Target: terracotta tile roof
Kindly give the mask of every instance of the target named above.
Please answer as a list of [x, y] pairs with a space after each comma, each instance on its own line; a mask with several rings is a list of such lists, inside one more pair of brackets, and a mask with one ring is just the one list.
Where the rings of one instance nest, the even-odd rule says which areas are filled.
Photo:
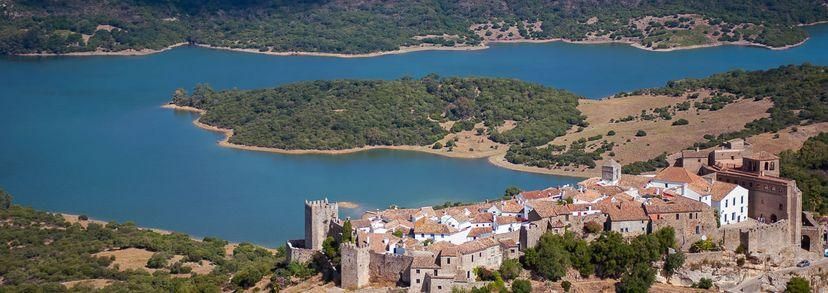
[[516, 200], [512, 199], [514, 200], [508, 200], [497, 203], [497, 207], [501, 212], [508, 213], [518, 213], [522, 211], [523, 207], [523, 206], [519, 204]]
[[503, 238], [498, 240], [500, 243], [501, 247], [508, 248], [518, 247], [518, 244], [514, 239], [510, 238]]
[[649, 214], [681, 213], [690, 212], [702, 212], [708, 209], [707, 205], [701, 202], [685, 198], [681, 196], [678, 196], [668, 200], [655, 198], [648, 203], [644, 207], [648, 215]]
[[560, 205], [555, 202], [537, 201], [531, 203], [533, 210], [542, 218], [547, 218], [554, 217], [560, 215], [568, 214], [569, 212], [568, 207]]
[[478, 237], [489, 234], [493, 233], [493, 229], [490, 227], [473, 227], [469, 232], [468, 237]]
[[400, 241], [401, 239], [397, 237], [390, 234], [367, 233], [361, 232], [357, 234], [357, 239], [360, 243], [359, 242], [359, 246], [363, 247], [367, 246], [372, 251], [378, 253], [384, 253], [388, 250], [389, 246], [394, 244]]
[[562, 228], [566, 226], [567, 225], [560, 220], [558, 220], [554, 222], [554, 223], [550, 221], [549, 226], [551, 228]]
[[710, 191], [710, 185], [708, 181], [684, 168], [680, 167], [667, 167], [659, 172], [654, 178], [655, 180], [672, 182], [687, 183], [689, 188], [700, 194], [708, 194]]
[[546, 188], [548, 189], [529, 191], [524, 191], [520, 193], [520, 196], [527, 200], [532, 200], [537, 199], [548, 198], [553, 196], [557, 196], [560, 192], [560, 190], [556, 188]]
[[450, 234], [456, 232], [456, 230], [449, 226], [440, 224], [434, 221], [427, 218], [422, 218], [415, 222], [414, 226], [414, 234]]
[[418, 217], [432, 217], [436, 216], [436, 214], [433, 208], [431, 207], [422, 207], [415, 212], [413, 216]]
[[413, 255], [413, 260], [410, 268], [440, 268], [436, 261], [436, 255], [429, 253], [418, 253]]
[[522, 222], [521, 219], [515, 216], [498, 216], [497, 218], [496, 216], [496, 221], [497, 225], [505, 225]]
[[354, 220], [350, 220], [351, 224], [354, 229], [365, 228], [370, 228], [371, 226], [371, 221], [367, 219], [356, 219]]
[[593, 190], [597, 192], [602, 195], [611, 196], [616, 195], [625, 191], [622, 187], [618, 186], [603, 186], [597, 185], [599, 186], [594, 186], [590, 187], [590, 190]]
[[610, 202], [601, 209], [601, 211], [608, 215], [610, 221], [636, 221], [649, 219], [641, 205], [638, 202], [621, 200], [614, 203]]
[[594, 210], [600, 210], [599, 205], [597, 204], [568, 204], [567, 207], [570, 212], [580, 212]]
[[563, 198], [573, 198], [573, 200], [578, 200], [588, 202], [592, 202], [604, 196], [599, 192], [595, 190], [590, 189], [586, 189], [581, 191], [574, 189], [568, 189], [564, 191]]
[[482, 212], [484, 213], [479, 213], [474, 216], [471, 221], [471, 223], [493, 223], [493, 215], [494, 214]]
[[713, 201], [720, 201], [739, 185], [724, 182], [716, 181], [712, 186], [711, 193]]
[[466, 255], [472, 253], [478, 252], [491, 247], [499, 245], [499, 242], [491, 237], [486, 237], [488, 238], [483, 238], [467, 242], [462, 244], [458, 246], [458, 250], [461, 254]]
[[743, 157], [749, 159], [762, 161], [769, 160], [775, 160], [779, 159], [779, 157], [771, 153], [765, 151], [762, 151], [747, 155]]
[[449, 242], [435, 242], [427, 247], [428, 251], [431, 251], [441, 256], [457, 256], [457, 245], [453, 244]]

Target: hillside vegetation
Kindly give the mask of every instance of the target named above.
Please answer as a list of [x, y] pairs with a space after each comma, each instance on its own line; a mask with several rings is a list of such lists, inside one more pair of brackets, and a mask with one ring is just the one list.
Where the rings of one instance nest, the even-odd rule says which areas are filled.
[[[564, 91], [509, 79], [475, 78], [441, 78], [432, 74], [421, 79], [403, 79], [388, 81], [345, 80], [300, 82], [270, 89], [214, 91], [206, 85], [199, 86], [189, 95], [178, 89], [173, 98], [173, 104], [207, 110], [199, 121], [217, 127], [233, 129], [234, 133], [229, 142], [238, 144], [291, 150], [298, 149], [338, 150], [372, 146], [431, 145], [448, 134], [450, 129], [441, 128], [440, 122], [455, 121], [455, 131], [472, 129], [478, 122], [483, 122], [485, 127], [478, 130], [496, 142], [519, 146], [537, 146], [549, 142], [583, 119], [576, 108], [578, 96]], [[517, 127], [501, 133], [496, 129], [507, 120], [517, 121]]]
[[803, 193], [803, 209], [817, 212], [821, 214], [828, 213], [828, 133], [820, 133], [819, 135], [812, 137], [805, 142], [799, 151], [785, 151], [780, 154], [781, 174], [784, 177], [793, 179], [797, 181], [797, 186]]
[[[251, 287], [265, 277], [270, 277], [274, 288], [290, 285], [291, 280], [297, 280], [315, 274], [312, 268], [296, 264], [284, 264], [284, 250], [273, 251], [254, 245], [245, 243], [229, 246], [227, 241], [211, 237], [195, 240], [182, 233], [163, 234], [140, 228], [131, 223], [112, 223], [102, 224], [94, 221], [68, 222], [62, 216], [12, 204], [12, 196], [0, 189], [0, 248], [0, 292], [62, 292], [72, 287], [76, 291], [92, 291], [88, 284], [103, 283], [109, 292], [209, 292], [230, 291]], [[131, 250], [146, 251], [153, 256], [135, 268], [120, 268], [117, 263], [121, 261], [128, 261], [129, 255], [118, 253]], [[201, 263], [209, 263], [212, 270], [197, 272], [192, 268]], [[232, 256], [225, 252], [227, 247], [232, 247]]]
[[808, 35], [798, 24], [828, 20], [828, 8], [819, 0], [654, 1], [567, 0], [563, 1], [461, 0], [321, 1], [246, 0], [236, 1], [149, 0], [8, 0], [0, 4], [0, 54], [81, 52], [88, 51], [118, 51], [128, 49], [158, 49], [181, 42], [191, 42], [223, 47], [242, 48], [281, 52], [294, 51], [355, 54], [395, 50], [403, 46], [426, 44], [442, 46], [478, 45], [485, 39], [540, 39], [563, 38], [574, 40], [593, 38], [628, 41], [655, 48], [695, 45], [716, 41], [732, 42], [743, 41], [778, 47], [802, 42]]
[[[736, 138], [744, 138], [763, 133], [779, 131], [789, 126], [813, 124], [828, 121], [828, 67], [804, 64], [802, 65], [789, 65], [767, 70], [751, 71], [736, 70], [699, 79], [687, 79], [668, 82], [666, 87], [643, 90], [625, 94], [639, 95], [644, 94], [680, 96], [703, 90], [713, 91], [713, 96], [695, 101], [692, 106], [714, 110], [741, 99], [772, 99], [773, 105], [768, 111], [769, 117], [757, 119], [746, 124], [743, 130], [716, 135], [705, 136], [706, 141], [696, 143], [688, 148], [706, 148], [720, 145], [725, 141]], [[633, 164], [624, 167], [630, 174], [655, 170], [646, 167], [650, 164]]]

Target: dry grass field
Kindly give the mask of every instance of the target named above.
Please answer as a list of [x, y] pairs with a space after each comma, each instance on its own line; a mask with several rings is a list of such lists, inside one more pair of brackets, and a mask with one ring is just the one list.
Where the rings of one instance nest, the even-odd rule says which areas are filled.
[[[661, 153], [672, 153], [682, 150], [696, 142], [704, 141], [704, 135], [709, 134], [714, 135], [743, 129], [745, 124], [756, 119], [769, 116], [766, 112], [772, 105], [771, 100], [740, 100], [716, 111], [700, 110], [693, 107], [686, 111], [676, 111], [671, 120], [656, 119], [652, 120], [637, 119], [633, 121], [610, 123], [611, 120], [618, 120], [631, 115], [639, 115], [643, 110], [648, 111], [655, 108], [670, 106], [686, 101], [687, 97], [647, 96], [632, 96], [620, 98], [601, 100], [582, 100], [578, 108], [586, 115], [589, 126], [580, 132], [572, 130], [567, 134], [554, 140], [551, 144], [566, 145], [579, 139], [602, 135], [602, 138], [588, 144], [588, 150], [594, 149], [603, 140], [615, 143], [614, 151], [616, 160], [623, 164], [650, 159]], [[686, 119], [690, 124], [675, 126], [671, 125], [678, 119]], [[640, 130], [645, 131], [647, 136], [637, 137], [636, 132]], [[606, 135], [611, 130], [616, 132], [614, 136]], [[609, 157], [606, 153], [604, 159]]]

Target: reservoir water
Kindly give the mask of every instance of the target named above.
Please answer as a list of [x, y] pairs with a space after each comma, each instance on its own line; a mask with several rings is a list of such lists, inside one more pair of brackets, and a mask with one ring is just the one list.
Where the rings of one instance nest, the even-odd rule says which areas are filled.
[[[385, 208], [391, 203], [409, 207], [448, 201], [467, 201], [498, 197], [509, 184], [531, 189], [576, 182], [577, 178], [522, 173], [498, 168], [483, 160], [454, 159], [419, 153], [395, 151], [373, 151], [347, 155], [283, 155], [226, 149], [215, 145], [220, 136], [192, 126], [193, 115], [161, 109], [174, 89], [206, 82], [219, 89], [269, 87], [302, 80], [349, 78], [389, 79], [433, 73], [443, 75], [511, 77], [565, 89], [595, 99], [621, 91], [663, 85], [667, 80], [702, 76], [737, 68], [752, 70], [806, 62], [828, 66], [828, 25], [809, 28], [812, 38], [802, 46], [783, 51], [731, 46], [672, 52], [648, 52], [623, 45], [525, 44], [504, 44], [476, 52], [434, 51], [366, 58], [283, 57], [186, 47], [148, 56], [116, 57], [58, 57], [36, 58], [7, 57], [0, 60], [0, 186], [17, 196], [15, 202], [45, 210], [84, 214], [103, 220], [134, 221], [140, 225], [274, 246], [287, 239], [302, 236], [303, 199], [323, 198], [356, 202], [363, 209]], [[360, 211], [342, 210], [353, 215]]]

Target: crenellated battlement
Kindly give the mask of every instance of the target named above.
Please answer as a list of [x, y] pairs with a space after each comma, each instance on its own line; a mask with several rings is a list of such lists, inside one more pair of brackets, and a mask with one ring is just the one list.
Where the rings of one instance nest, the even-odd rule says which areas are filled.
[[339, 218], [337, 202], [329, 202], [327, 198], [320, 200], [305, 200], [305, 240], [306, 248], [310, 249], [321, 250], [323, 241], [330, 233], [331, 227]]

